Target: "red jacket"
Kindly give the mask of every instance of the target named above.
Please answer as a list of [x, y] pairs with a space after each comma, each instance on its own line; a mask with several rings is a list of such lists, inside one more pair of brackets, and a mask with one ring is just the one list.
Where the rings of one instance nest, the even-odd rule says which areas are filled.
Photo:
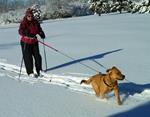
[[24, 17], [23, 21], [20, 23], [19, 30], [18, 29], [20, 36], [21, 34], [21, 41], [26, 42], [24, 43], [32, 44], [38, 41], [36, 36], [37, 34], [41, 36], [41, 38], [45, 38], [45, 35], [38, 21], [34, 19], [32, 21], [28, 21], [26, 17]]

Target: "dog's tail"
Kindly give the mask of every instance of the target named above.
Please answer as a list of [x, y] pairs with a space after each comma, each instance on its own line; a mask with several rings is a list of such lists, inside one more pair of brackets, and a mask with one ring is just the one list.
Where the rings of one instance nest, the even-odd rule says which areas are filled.
[[89, 84], [92, 82], [92, 79], [87, 79], [89, 80], [83, 80], [79, 83], [82, 84], [83, 83], [88, 85]]

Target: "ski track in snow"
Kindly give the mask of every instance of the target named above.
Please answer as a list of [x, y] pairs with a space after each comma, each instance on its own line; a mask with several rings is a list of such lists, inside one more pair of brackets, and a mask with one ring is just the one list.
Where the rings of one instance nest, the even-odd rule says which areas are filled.
[[[9, 64], [5, 62], [1, 62], [0, 60], [0, 77], [4, 77], [6, 76], [10, 78], [14, 79], [20, 82], [25, 82], [29, 83], [33, 85], [36, 83], [42, 83], [52, 85], [56, 85], [66, 87], [66, 88], [71, 90], [72, 91], [84, 93], [88, 95], [93, 95], [94, 97], [94, 92], [91, 87], [90, 85], [80, 85], [80, 81], [83, 79], [88, 79], [88, 74], [74, 73], [69, 73], [61, 75], [51, 74], [46, 73], [42, 73], [43, 77], [39, 78], [29, 78], [26, 73], [25, 68], [22, 68], [22, 72], [20, 79], [19, 78], [20, 67], [19, 67], [15, 65]], [[150, 93], [150, 87], [144, 87], [144, 85], [138, 85], [130, 83], [120, 83], [119, 85], [121, 98], [123, 101], [124, 105], [135, 104], [147, 101], [149, 101]], [[115, 98], [113, 92], [108, 95], [109, 101], [98, 99], [100, 98], [96, 98], [97, 101], [100, 101], [109, 103], [115, 100], [113, 99]], [[136, 89], [135, 91], [133, 87], [137, 88]], [[129, 85], [127, 86], [124, 85]]]

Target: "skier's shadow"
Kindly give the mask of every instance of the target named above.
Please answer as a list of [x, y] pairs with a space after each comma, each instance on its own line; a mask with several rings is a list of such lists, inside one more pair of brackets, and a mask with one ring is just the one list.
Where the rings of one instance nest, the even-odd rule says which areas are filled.
[[128, 82], [130, 83], [120, 83], [119, 86], [120, 93], [126, 94], [125, 95], [122, 100], [122, 102], [125, 102], [130, 95], [139, 94], [143, 92], [143, 91], [147, 89], [150, 90], [150, 84], [136, 84], [132, 82]]
[[77, 63], [80, 63], [86, 60], [96, 61], [98, 59], [104, 58], [106, 55], [117, 52], [122, 50], [124, 49], [118, 49], [110, 51], [103, 53], [98, 54], [91, 56], [90, 56], [78, 59], [75, 59], [63, 53], [61, 53], [69, 58], [71, 58], [72, 61], [67, 62], [53, 67], [46, 69], [45, 72], [52, 70], [53, 70], [67, 66]]

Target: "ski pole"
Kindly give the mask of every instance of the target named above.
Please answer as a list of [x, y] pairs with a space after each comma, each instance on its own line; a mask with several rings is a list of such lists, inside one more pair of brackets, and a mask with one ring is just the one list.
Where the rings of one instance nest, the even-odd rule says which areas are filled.
[[[47, 68], [47, 60], [45, 47], [43, 44], [44, 55], [45, 61], [46, 70]], [[45, 43], [44, 40], [43, 38], [43, 43]]]
[[24, 52], [26, 48], [26, 44], [24, 42], [24, 46], [22, 52], [22, 58], [20, 67], [19, 76], [19, 80], [20, 82], [21, 72], [22, 72], [23, 60]]
[[[40, 43], [44, 45], [57, 52], [68, 58], [72, 59], [70, 60], [76, 60], [74, 58], [58, 50], [47, 44], [39, 40], [38, 40]], [[94, 71], [99, 72], [99, 71], [83, 63], [79, 62], [80, 64]]]
[[22, 58], [20, 67], [19, 76], [19, 82], [20, 80], [22, 70], [23, 62], [23, 56]]

